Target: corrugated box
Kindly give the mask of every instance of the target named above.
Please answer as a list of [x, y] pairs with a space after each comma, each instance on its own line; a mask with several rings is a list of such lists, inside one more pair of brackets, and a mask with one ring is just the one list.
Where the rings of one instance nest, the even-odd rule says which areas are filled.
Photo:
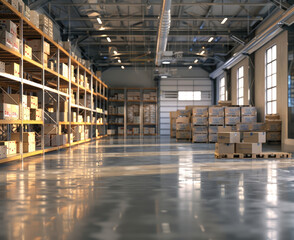
[[18, 0], [8, 0], [7, 2], [11, 4], [13, 8], [14, 7], [17, 11], [18, 9]]
[[248, 123], [240, 123], [236, 125], [237, 129], [237, 131], [242, 132], [250, 131], [250, 124]]
[[271, 121], [267, 120], [265, 124], [265, 127], [266, 131], [272, 131], [276, 132], [281, 131], [281, 129], [282, 121], [280, 120]]
[[41, 121], [42, 121], [42, 109], [30, 109], [30, 120]]
[[195, 125], [201, 125], [199, 126], [203, 125], [206, 126], [204, 125], [208, 125], [208, 118], [206, 117], [201, 117], [193, 116], [192, 119], [192, 124]]
[[265, 131], [265, 123], [251, 123], [250, 126], [250, 131], [257, 131], [261, 132]]
[[34, 51], [33, 54], [33, 60], [35, 60], [41, 63], [42, 63], [42, 58], [43, 56], [44, 65], [47, 65], [48, 63], [48, 55], [44, 53], [40, 52], [38, 52]]
[[118, 133], [119, 135], [123, 135], [124, 133], [124, 127], [118, 127]]
[[219, 126], [209, 126], [208, 131], [209, 129], [209, 134], [217, 134], [218, 132], [218, 130]]
[[190, 123], [186, 124], [178, 123], [177, 122], [176, 127], [177, 132], [178, 130], [183, 131], [190, 131], [191, 129], [191, 124]]
[[5, 69], [6, 73], [13, 75], [17, 77], [20, 77], [20, 68], [19, 64], [15, 63], [9, 63], [5, 65]]
[[6, 73], [5, 72], [5, 63], [0, 61], [0, 72]]
[[265, 143], [266, 141], [266, 133], [264, 132], [244, 132], [243, 135], [243, 142], [250, 143]]
[[192, 133], [195, 134], [207, 134], [208, 132], [208, 127], [206, 126], [193, 126], [192, 129]]
[[30, 117], [30, 108], [28, 107], [22, 107], [23, 115], [23, 120], [31, 120]]
[[[41, 40], [31, 40], [26, 43], [32, 48], [34, 52], [42, 52], [42, 47], [41, 42], [42, 44]], [[48, 55], [50, 55], [50, 44], [45, 41], [44, 42], [44, 53]]]
[[[5, 103], [19, 105], [20, 103], [20, 95], [18, 94], [2, 94], [4, 95], [0, 95], [0, 103]], [[22, 103], [23, 107], [27, 107], [27, 96], [25, 95], [23, 95]]]
[[267, 132], [267, 141], [281, 141], [281, 132]]
[[235, 126], [217, 126], [219, 134], [220, 133], [235, 132], [237, 131]]
[[6, 120], [18, 120], [19, 118], [19, 106], [14, 104], [11, 104], [3, 103], [1, 104], [0, 105], [0, 118]]
[[8, 31], [9, 33], [16, 37], [17, 37], [17, 25], [13, 22], [10, 20], [0, 20], [0, 29]]
[[6, 158], [7, 156], [7, 146], [3, 145], [1, 146], [0, 147], [0, 159]]
[[191, 139], [191, 131], [176, 131], [176, 138], [179, 139]]
[[218, 132], [218, 138], [217, 142], [220, 143], [240, 143], [240, 133], [238, 132]]
[[217, 134], [209, 134], [209, 142], [212, 143], [216, 143], [217, 141]]
[[209, 116], [214, 116], [223, 117], [224, 115], [224, 107], [209, 107]]
[[215, 153], [220, 154], [231, 154], [235, 153], [235, 144], [233, 143], [216, 143], [215, 146]]
[[16, 141], [0, 141], [0, 146], [4, 146], [8, 147], [6, 149], [6, 153], [7, 155], [16, 154], [17, 152], [17, 145]]
[[[0, 29], [0, 42], [4, 45], [10, 48], [12, 48], [16, 51], [19, 51], [19, 47], [17, 50], [17, 41], [16, 43], [17, 38], [7, 31], [3, 30]], [[19, 41], [18, 44], [19, 46]]]
[[209, 124], [212, 125], [224, 125], [224, 117], [216, 117], [210, 116], [209, 119]]
[[[35, 142], [35, 136], [36, 138], [35, 132], [23, 132], [23, 142], [26, 143]], [[13, 141], [20, 142], [20, 133], [18, 132], [16, 133], [11, 133], [11, 140]]]
[[241, 115], [244, 116], [248, 116], [257, 115], [257, 111], [255, 107], [241, 107]]
[[192, 141], [192, 142], [196, 143], [195, 142], [203, 143], [207, 143], [208, 141], [208, 135], [207, 133], [205, 134], [193, 134]]
[[114, 129], [108, 129], [107, 131], [107, 135], [112, 136], [116, 134], [116, 130]]
[[262, 143], [237, 143], [236, 146], [236, 153], [253, 154], [257, 154], [262, 153]]
[[38, 29], [39, 27], [39, 13], [37, 11], [31, 10], [30, 13], [30, 19], [31, 23], [33, 23]]
[[240, 116], [240, 107], [225, 107], [225, 116], [233, 116], [237, 117]]
[[266, 121], [269, 120], [280, 120], [280, 115], [278, 114], [267, 114], [265, 117]]
[[256, 115], [252, 116], [243, 116], [242, 114], [241, 121], [243, 123], [256, 123], [257, 121], [257, 116]]
[[182, 116], [190, 117], [192, 112], [190, 111], [192, 110], [177, 110], [177, 117]]
[[66, 144], [68, 139], [68, 134], [62, 134], [60, 135], [51, 135], [51, 146], [61, 146]]
[[185, 124], [190, 123], [190, 117], [180, 116], [176, 118], [176, 124], [181, 123], [181, 124]]
[[[139, 128], [133, 128], [133, 134], [135, 135], [139, 135]], [[149, 129], [149, 134], [150, 132], [150, 127]]]
[[197, 116], [208, 117], [208, 107], [193, 107], [192, 110], [192, 114], [193, 116]]
[[32, 109], [38, 109], [38, 97], [34, 96], [27, 96], [27, 101], [28, 107], [30, 107]]
[[[24, 143], [23, 144], [23, 153], [27, 153], [36, 151], [36, 144], [37, 143], [33, 142], [26, 143], [28, 142]], [[17, 143], [17, 152], [20, 153], [20, 143]]]
[[225, 125], [235, 125], [239, 123], [240, 123], [240, 118], [239, 116], [233, 117], [235, 116], [226, 116], [225, 119]]
[[29, 46], [25, 44], [24, 52], [24, 56], [30, 58], [28, 59], [32, 59], [32, 48]]

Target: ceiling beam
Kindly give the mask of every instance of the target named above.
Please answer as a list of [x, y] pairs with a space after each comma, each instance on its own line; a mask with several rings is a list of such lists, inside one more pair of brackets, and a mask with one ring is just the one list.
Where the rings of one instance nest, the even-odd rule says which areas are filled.
[[[143, 46], [156, 45], [156, 41], [147, 41], [149, 42], [143, 41], [130, 42], [120, 41], [116, 41], [109, 43], [110, 42], [105, 42], [101, 43], [97, 42], [85, 42], [78, 44], [81, 46], [93, 46], [100, 45], [115, 46], [120, 45], [139, 46]], [[184, 42], [182, 41], [180, 42], [168, 42], [167, 45], [189, 45], [187, 46], [194, 45], [236, 45], [236, 42], [232, 41], [218, 42], [209, 42], [205, 41], [197, 42], [188, 41]]]
[[[259, 7], [267, 5], [273, 5], [273, 3], [268, 1], [257, 3], [256, 1], [254, 2], [249, 2], [245, 3], [239, 2], [230, 2], [226, 3], [214, 2], [215, 3], [209, 2], [190, 2], [172, 3], [172, 7], [185, 6], [246, 6]], [[80, 7], [81, 6], [98, 6], [96, 5], [103, 6], [114, 6], [139, 7], [143, 7], [148, 5], [145, 3], [119, 2], [115, 3], [111, 2], [105, 3], [106, 2], [91, 3], [87, 2], [81, 3], [64, 3], [56, 0], [51, 2], [52, 5], [59, 6], [76, 6]], [[152, 7], [153, 6], [161, 6], [161, 0], [160, 2], [154, 3], [150, 3]]]
[[[258, 16], [254, 17], [243, 16], [239, 17], [227, 16], [200, 17], [181, 17], [173, 16], [171, 17], [172, 21], [221, 21], [226, 17], [228, 18], [228, 21], [262, 21], [263, 17]], [[158, 21], [158, 16], [128, 16], [120, 16], [122, 17], [117, 16], [114, 16], [110, 17], [101, 17], [104, 22], [111, 21]], [[72, 17], [71, 19], [70, 17], [70, 21], [83, 21], [96, 20], [96, 18], [90, 17]], [[59, 21], [68, 21], [69, 19], [68, 17], [58, 17], [54, 20]]]

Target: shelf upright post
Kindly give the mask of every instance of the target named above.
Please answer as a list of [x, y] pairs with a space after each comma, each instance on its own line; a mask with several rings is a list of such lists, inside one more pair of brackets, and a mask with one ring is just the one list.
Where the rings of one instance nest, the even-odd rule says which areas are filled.
[[57, 112], [56, 116], [56, 120], [58, 125], [57, 124], [58, 135], [61, 131], [61, 125], [59, 124], [60, 118], [60, 51], [58, 47], [57, 50], [57, 71], [58, 75], [57, 80], [57, 92], [58, 90], [57, 99], [57, 107], [56, 112]]
[[94, 136], [93, 129], [93, 112], [94, 114], [93, 109], [93, 75], [91, 72], [90, 79], [91, 77], [90, 81], [92, 82], [90, 82], [91, 98], [90, 97], [91, 102], [90, 106], [91, 110], [90, 115], [90, 123], [91, 123], [90, 127], [90, 131], [91, 141], [93, 138], [93, 134]]
[[128, 89], [124, 88], [124, 138], [126, 138], [127, 134], [127, 105], [128, 107], [127, 100], [127, 90]]
[[23, 38], [23, 20], [21, 17], [20, 22], [20, 42], [21, 40], [20, 49], [21, 56], [20, 69], [20, 76], [21, 80], [20, 87], [20, 110], [21, 108], [20, 115], [21, 119], [20, 138], [20, 144], [19, 149], [21, 156], [21, 160], [23, 164], [23, 127], [24, 129], [23, 118], [24, 114], [23, 107], [23, 95], [24, 91], [23, 84], [24, 69], [23, 58], [23, 51], [24, 47]]
[[[83, 83], [84, 91], [83, 89], [84, 93], [84, 102], [83, 100], [84, 111], [83, 116], [84, 114], [84, 121], [83, 119], [84, 123], [85, 123], [87, 119], [87, 112], [86, 108], [87, 108], [86, 102], [88, 101], [86, 101], [87, 97], [86, 84], [86, 73], [85, 69], [83, 69], [84, 75], [84, 85]], [[86, 130], [85, 132], [86, 128], [88, 128], [88, 125], [84, 124], [83, 127], [84, 125], [84, 140], [88, 139], [87, 138], [85, 134]]]
[[[80, 89], [80, 67], [78, 64], [77, 71], [77, 82], [78, 86], [76, 96], [76, 105], [78, 106], [76, 110], [76, 120], [78, 123], [79, 115], [79, 103], [80, 91], [79, 93]], [[78, 124], [76, 128], [79, 128], [79, 126]]]
[[[95, 129], [95, 133], [96, 139], [99, 135], [99, 126], [97, 124], [98, 115], [97, 111], [98, 101], [99, 95], [95, 97], [95, 102], [94, 106], [95, 114], [95, 127], [96, 125]], [[95, 80], [95, 93], [98, 93], [98, 82], [95, 78], [96, 82]], [[98, 135], [96, 135], [97, 130], [98, 128]]]
[[140, 120], [140, 124], [139, 128], [140, 134], [138, 134], [142, 137], [144, 133], [143, 132], [143, 89], [140, 89], [140, 110], [139, 114], [140, 118], [139, 116]]
[[159, 97], [159, 91], [158, 93], [157, 88], [155, 89], [156, 93], [156, 104], [155, 102], [156, 108], [155, 106], [156, 112], [155, 111], [156, 117], [156, 123], [155, 130], [155, 134], [158, 135], [159, 131], [158, 124], [159, 126], [159, 115], [158, 117], [159, 109], [158, 101]]
[[68, 103], [68, 123], [69, 121], [68, 130], [68, 142], [71, 146], [71, 121], [72, 123], [71, 115], [72, 117], [71, 110], [71, 87], [73, 76], [70, 74], [72, 73], [71, 68], [71, 46], [69, 51], [70, 55], [68, 57], [68, 75], [69, 78], [67, 79], [69, 80], [68, 87], [69, 90], [68, 91], [69, 96]]

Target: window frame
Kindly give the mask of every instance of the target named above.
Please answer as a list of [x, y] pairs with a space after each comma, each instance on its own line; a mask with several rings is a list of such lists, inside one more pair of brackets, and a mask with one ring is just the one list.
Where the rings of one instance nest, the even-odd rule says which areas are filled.
[[[226, 80], [224, 76], [219, 80], [219, 100], [222, 101], [226, 101]], [[222, 83], [223, 80], [223, 85]]]
[[[245, 91], [244, 86], [244, 67], [243, 65], [241, 66], [237, 69], [237, 105], [244, 105], [244, 95]], [[242, 76], [240, 76], [241, 70], [242, 68]], [[241, 82], [242, 80], [242, 85], [240, 88]], [[242, 95], [240, 95], [240, 92], [242, 92]]]
[[[196, 91], [189, 91], [179, 90], [178, 93], [178, 101], [201, 101], [202, 97], [202, 92], [198, 90]], [[187, 93], [192, 93], [193, 97], [193, 99], [180, 99], [180, 93], [185, 93], [189, 94]], [[199, 94], [200, 98], [196, 98], [195, 100], [195, 94]]]

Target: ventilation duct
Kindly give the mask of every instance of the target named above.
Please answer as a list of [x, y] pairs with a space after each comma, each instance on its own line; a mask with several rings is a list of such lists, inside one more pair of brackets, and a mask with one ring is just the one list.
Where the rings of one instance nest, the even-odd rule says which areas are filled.
[[289, 9], [276, 20], [274, 24], [273, 24], [268, 28], [254, 38], [240, 51], [234, 54], [232, 58], [231, 58], [220, 67], [210, 74], [210, 77], [214, 79], [223, 74], [224, 73], [224, 69], [230, 69], [244, 59], [248, 54], [252, 54], [253, 53], [275, 37], [280, 33], [283, 31], [282, 27], [285, 23], [287, 25], [293, 22], [294, 10], [294, 6], [293, 6]]
[[158, 66], [162, 65], [161, 64], [161, 57], [163, 53], [164, 53], [166, 49], [169, 32], [170, 28], [171, 18], [171, 4], [172, 0], [163, 0], [160, 19], [159, 21], [159, 25], [157, 39], [156, 57], [155, 64]]

